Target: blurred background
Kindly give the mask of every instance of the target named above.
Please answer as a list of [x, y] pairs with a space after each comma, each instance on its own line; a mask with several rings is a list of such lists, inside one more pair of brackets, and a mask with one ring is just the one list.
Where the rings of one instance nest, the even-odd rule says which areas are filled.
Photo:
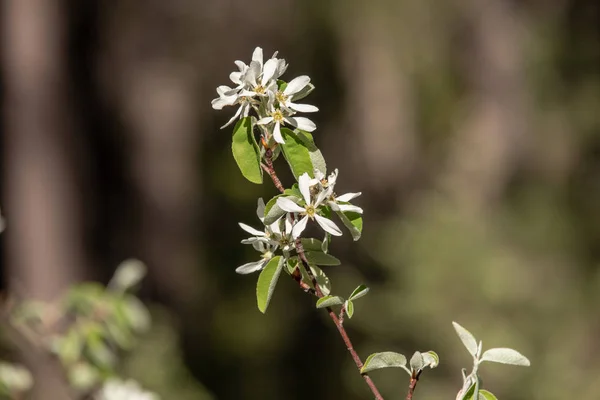
[[[284, 79], [307, 73], [317, 88], [307, 102], [318, 106], [316, 139], [331, 168], [340, 168], [339, 192], [363, 191], [356, 203], [365, 209], [364, 237], [355, 244], [347, 234], [330, 249], [344, 264], [327, 269], [335, 292], [344, 295], [363, 282], [373, 290], [357, 303], [355, 318], [345, 323], [363, 359], [373, 351], [393, 350], [410, 356], [414, 350], [437, 350], [442, 366], [423, 374], [415, 399], [453, 399], [462, 382], [460, 368], [470, 368], [470, 358], [453, 332], [451, 321], [457, 320], [490, 347], [514, 347], [531, 359], [531, 369], [486, 364], [483, 369], [484, 386], [503, 399], [599, 398], [600, 394], [600, 171], [600, 3], [595, 0], [331, 0], [228, 1], [156, 0], [84, 1], [4, 0], [1, 4], [1, 202], [8, 228], [2, 236], [2, 287], [39, 299], [51, 299], [72, 283], [84, 279], [106, 282], [119, 262], [131, 256], [145, 261], [151, 270], [141, 292], [153, 311], [153, 328], [126, 359], [122, 371], [168, 399], [370, 399], [370, 394], [326, 314], [314, 311], [314, 300], [300, 291], [292, 280], [281, 280], [266, 316], [255, 307], [256, 276], [236, 276], [235, 267], [256, 258], [255, 252], [238, 242], [245, 237], [237, 221], [256, 226], [256, 199], [277, 193], [269, 182], [257, 187], [241, 178], [230, 152], [230, 130], [218, 130], [235, 110], [215, 111], [209, 106], [217, 85], [225, 84], [237, 58], [249, 63], [254, 46], [264, 47], [266, 57], [276, 50], [291, 64]], [[371, 373], [386, 399], [404, 399], [409, 378], [399, 369]], [[39, 362], [37, 398], [58, 399], [56, 372]]]

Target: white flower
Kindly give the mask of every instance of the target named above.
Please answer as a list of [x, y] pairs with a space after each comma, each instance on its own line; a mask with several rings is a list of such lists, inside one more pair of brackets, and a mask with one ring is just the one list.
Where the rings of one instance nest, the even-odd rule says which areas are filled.
[[316, 125], [310, 119], [303, 117], [293, 117], [289, 110], [275, 107], [275, 97], [271, 92], [269, 95], [269, 100], [267, 109], [270, 116], [262, 118], [256, 122], [259, 125], [264, 125], [274, 123], [273, 137], [277, 143], [285, 143], [281, 133], [281, 126], [287, 123], [288, 124], [303, 130], [310, 132], [314, 131], [316, 129]]
[[277, 91], [276, 98], [281, 106], [279, 107], [290, 109], [299, 112], [316, 112], [319, 110], [316, 106], [305, 104], [299, 104], [293, 103], [294, 97], [304, 90], [310, 82], [310, 78], [306, 75], [302, 75], [289, 82], [283, 92]]
[[350, 204], [339, 204], [342, 203], [348, 203], [353, 199], [361, 195], [361, 192], [352, 193], [348, 193], [338, 196], [334, 193], [334, 187], [337, 180], [338, 173], [338, 169], [335, 169], [333, 173], [331, 173], [327, 179], [321, 171], [315, 170], [315, 177], [319, 182], [320, 186], [330, 189], [331, 194], [327, 201], [327, 203], [333, 211], [352, 212], [363, 214], [363, 209], [357, 206]]
[[[247, 274], [263, 269], [274, 255], [278, 248], [282, 249], [284, 253], [284, 257], [287, 258], [287, 254], [292, 248], [294, 243], [291, 236], [292, 228], [292, 224], [285, 218], [281, 218], [272, 224], [264, 226], [264, 232], [242, 223], [239, 223], [240, 227], [247, 232], [255, 236], [242, 240], [242, 244], [250, 244], [258, 251], [262, 254], [260, 260], [244, 264], [236, 269], [236, 273]], [[265, 204], [262, 198], [258, 198], [257, 215], [261, 222], [264, 222], [264, 216]]]
[[276, 81], [286, 70], [285, 60], [281, 60], [275, 57], [277, 53], [263, 64], [263, 55], [261, 47], [257, 47], [254, 52], [252, 61], [242, 77], [243, 85], [242, 95], [251, 97], [258, 96], [266, 97], [276, 89], [277, 85]]
[[286, 212], [298, 213], [305, 216], [301, 220], [294, 224], [292, 231], [292, 236], [294, 239], [298, 238], [305, 228], [309, 218], [316, 220], [323, 230], [335, 236], [343, 235], [341, 231], [334, 222], [318, 214], [318, 209], [322, 204], [331, 194], [330, 189], [320, 190], [315, 195], [311, 195], [311, 186], [318, 186], [315, 184], [311, 185], [311, 183], [316, 183], [314, 179], [311, 179], [307, 173], [303, 173], [298, 179], [299, 185], [299, 189], [302, 194], [305, 205], [303, 207], [297, 204], [288, 197], [281, 197], [277, 199], [277, 205]]
[[104, 383], [101, 389], [94, 398], [94, 400], [159, 400], [159, 397], [153, 393], [144, 391], [134, 380], [121, 381], [116, 379], [111, 379]]

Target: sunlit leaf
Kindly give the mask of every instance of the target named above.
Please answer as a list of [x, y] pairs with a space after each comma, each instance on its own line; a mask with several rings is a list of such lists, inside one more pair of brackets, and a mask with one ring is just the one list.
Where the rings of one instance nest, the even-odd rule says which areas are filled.
[[350, 319], [353, 317], [354, 311], [354, 305], [352, 301], [351, 300], [347, 300], [346, 303], [346, 313]]
[[243, 176], [252, 183], [261, 184], [263, 181], [263, 171], [260, 165], [261, 155], [252, 130], [252, 126], [251, 117], [244, 117], [238, 121], [233, 130], [232, 145], [232, 150], [233, 156]]
[[350, 232], [352, 236], [354, 241], [360, 240], [362, 229], [362, 219], [361, 215], [357, 213], [336, 211], [336, 213], [342, 222]]
[[277, 195], [270, 199], [265, 206], [264, 223], [266, 225], [271, 225], [284, 215], [286, 212], [279, 207], [276, 203], [278, 198], [283, 195]]
[[424, 368], [428, 366], [433, 369], [439, 365], [439, 357], [436, 352], [432, 351], [427, 351], [429, 352], [421, 353], [424, 361]]
[[262, 271], [258, 279], [256, 292], [257, 294], [257, 303], [259, 310], [263, 313], [265, 313], [272, 297], [276, 285], [284, 263], [282, 256], [275, 256], [270, 260]]
[[410, 366], [412, 370], [417, 371], [421, 370], [424, 368], [425, 364], [424, 358], [420, 352], [416, 351], [413, 355], [410, 360]]
[[361, 369], [361, 373], [366, 373], [370, 372], [374, 370], [385, 368], [396, 367], [403, 368], [410, 376], [410, 371], [406, 367], [406, 357], [399, 353], [393, 352], [389, 352], [374, 353], [370, 355], [365, 361], [364, 365]]
[[481, 362], [485, 361], [521, 366], [530, 366], [530, 362], [527, 358], [517, 351], [509, 348], [493, 348], [484, 352], [481, 358]]
[[454, 329], [462, 342], [466, 348], [472, 356], [476, 356], [478, 347], [475, 337], [467, 330], [456, 322], [453, 322]]
[[281, 133], [285, 143], [281, 145], [284, 157], [287, 161], [294, 176], [297, 180], [303, 173], [308, 173], [309, 177], [314, 177], [313, 166], [309, 151], [304, 142], [292, 131], [286, 128], [281, 128]]
[[314, 142], [312, 135], [308, 132], [297, 129], [293, 131], [298, 135], [298, 137], [303, 143], [308, 150], [310, 159], [314, 169], [321, 171], [324, 175], [327, 172], [326, 163], [324, 158], [321, 152], [317, 147]]
[[338, 296], [333, 296], [329, 295], [323, 297], [319, 299], [318, 300], [316, 304], [316, 308], [324, 308], [342, 304], [344, 303], [344, 299]]
[[362, 284], [356, 288], [349, 297], [349, 300], [354, 300], [364, 296], [369, 292], [369, 288], [366, 285]]

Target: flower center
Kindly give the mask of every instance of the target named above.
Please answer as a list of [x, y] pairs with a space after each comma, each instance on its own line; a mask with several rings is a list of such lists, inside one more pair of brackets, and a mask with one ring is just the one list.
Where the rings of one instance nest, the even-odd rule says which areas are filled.
[[315, 212], [316, 211], [314, 207], [315, 206], [309, 205], [307, 206], [306, 207], [306, 213], [311, 219], [314, 218]]
[[265, 93], [266, 92], [266, 88], [264, 86], [260, 85], [258, 85], [255, 89], [254, 91], [258, 94], [261, 95]]
[[266, 259], [267, 260], [271, 259], [273, 257], [273, 253], [270, 251], [265, 251], [267, 252], [263, 253], [262, 258]]
[[283, 92], [279, 91], [278, 91], [276, 95], [276, 97], [277, 101], [281, 104], [285, 104], [288, 98], [288, 96], [284, 95]]
[[284, 117], [282, 112], [279, 108], [272, 113], [272, 116], [275, 122], [283, 123], [284, 121]]

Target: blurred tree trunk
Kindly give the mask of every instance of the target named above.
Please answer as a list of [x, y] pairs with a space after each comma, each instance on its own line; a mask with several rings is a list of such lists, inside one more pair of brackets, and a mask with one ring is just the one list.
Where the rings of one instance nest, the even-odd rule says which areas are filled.
[[443, 183], [468, 213], [489, 208], [503, 192], [520, 158], [524, 144], [528, 115], [523, 51], [524, 31], [523, 23], [516, 7], [502, 0], [474, 0], [462, 9], [470, 30], [468, 37], [470, 48], [465, 52], [464, 67], [470, 91], [469, 97], [468, 115], [463, 125], [459, 127], [457, 137], [451, 149], [447, 172], [443, 177]]
[[[40, 0], [8, 0], [3, 3], [2, 14], [3, 68], [6, 91], [5, 104], [5, 190], [7, 226], [8, 281], [16, 296], [46, 300], [52, 299], [59, 295], [74, 278], [83, 262], [79, 210], [69, 149], [69, 121], [66, 104], [65, 36], [63, 30], [65, 13], [59, 2]], [[69, 397], [61, 371], [51, 359], [32, 352], [23, 355], [35, 375], [34, 399], [65, 399]]]

